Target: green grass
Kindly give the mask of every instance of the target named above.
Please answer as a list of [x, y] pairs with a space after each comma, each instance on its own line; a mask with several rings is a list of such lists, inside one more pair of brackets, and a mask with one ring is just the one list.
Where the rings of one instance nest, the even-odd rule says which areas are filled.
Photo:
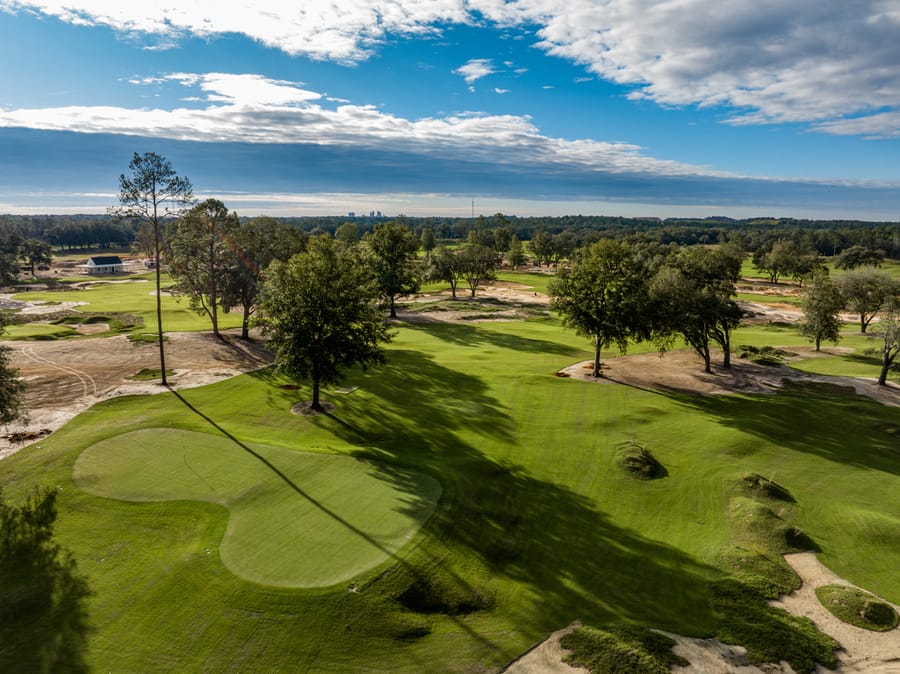
[[[113, 279], [91, 279], [81, 276], [78, 281], [91, 283], [87, 288], [75, 289], [70, 285], [54, 290], [29, 292], [16, 294], [15, 299], [26, 300], [84, 302], [78, 309], [87, 312], [113, 314], [132, 314], [143, 319], [143, 326], [135, 327], [137, 331], [152, 331], [157, 327], [155, 288], [153, 273], [138, 275], [118, 276]], [[211, 330], [210, 319], [191, 310], [187, 298], [176, 298], [165, 294], [165, 288], [171, 285], [171, 280], [164, 274], [162, 305], [164, 314], [163, 323], [165, 330], [173, 332]], [[240, 327], [241, 316], [237, 313], [219, 313], [220, 329]]]
[[[102, 401], [49, 437], [0, 462], [0, 482], [8, 499], [22, 498], [36, 481], [60, 487], [59, 539], [73, 551], [94, 592], [89, 606], [95, 627], [86, 658], [97, 671], [199, 670], [234, 671], [359, 671], [376, 663], [381, 671], [479, 671], [499, 668], [554, 630], [578, 620], [597, 626], [632, 624], [687, 634], [749, 640], [761, 658], [781, 649], [799, 663], [828, 660], [828, 650], [804, 622], [784, 619], [725, 560], [739, 546], [754, 553], [752, 564], [762, 574], [775, 541], [793, 550], [785, 532], [798, 528], [821, 549], [820, 559], [836, 573], [894, 602], [900, 601], [900, 577], [884, 571], [900, 567], [900, 411], [859, 397], [826, 397], [796, 392], [765, 396], [695, 396], [557, 378], [556, 370], [590, 356], [588, 342], [550, 322], [400, 325], [385, 365], [350, 372], [342, 386], [359, 386], [352, 396], [322, 392], [337, 407], [329, 416], [303, 417], [290, 414], [290, 405], [309, 396], [265, 370], [185, 392]], [[409, 476], [428, 476], [442, 487], [437, 507], [416, 535], [368, 571], [361, 567], [335, 585], [305, 589], [249, 581], [231, 571], [253, 532], [234, 536], [234, 513], [223, 490], [208, 502], [197, 500], [204, 481], [189, 478], [189, 466], [219, 475], [223, 485], [244, 485], [247, 507], [271, 508], [267, 470], [234, 443], [254, 449], [291, 477], [318, 459], [370, 487], [380, 503], [398, 497], [414, 506], [428, 490]], [[165, 501], [126, 501], [97, 495], [81, 473], [98, 452], [114, 465], [105, 490], [173, 489]], [[650, 449], [669, 474], [661, 480], [634, 480], [618, 468], [616, 453], [629, 441]], [[735, 486], [750, 473], [762, 476], [787, 490], [796, 503], [758, 499]], [[132, 449], [148, 428], [203, 442], [180, 442], [158, 461], [152, 439]], [[786, 345], [789, 331], [750, 328], [736, 343]], [[761, 531], [739, 526], [748, 512], [770, 524]], [[363, 478], [350, 466], [384, 466]], [[294, 572], [273, 561], [272, 578]], [[290, 549], [291, 567], [307, 564]]]
[[1, 339], [13, 341], [46, 340], [56, 340], [80, 335], [75, 329], [66, 325], [62, 325], [41, 323], [27, 323], [23, 324], [8, 325]]
[[869, 593], [850, 587], [842, 585], [829, 585], [816, 588], [816, 595], [823, 606], [842, 621], [860, 628], [882, 632], [891, 630], [897, 627], [898, 621], [898, 615], [892, 606]]
[[193, 500], [220, 504], [229, 510], [229, 520], [219, 552], [226, 567], [242, 578], [262, 584], [289, 587], [319, 587], [337, 584], [375, 567], [396, 553], [432, 512], [441, 490], [435, 479], [409, 470], [397, 474], [405, 489], [401, 492], [379, 474], [388, 468], [346, 456], [304, 453], [261, 445], [250, 446], [219, 436], [174, 429], [144, 429], [101, 441], [82, 452], [74, 467], [75, 484], [93, 495], [130, 501]]

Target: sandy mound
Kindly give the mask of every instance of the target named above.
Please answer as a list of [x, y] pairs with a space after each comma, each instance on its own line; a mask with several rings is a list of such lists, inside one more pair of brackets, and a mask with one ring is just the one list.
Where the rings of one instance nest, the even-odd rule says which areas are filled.
[[[726, 369], [714, 363], [711, 373], [704, 373], [702, 361], [690, 350], [663, 353], [649, 353], [605, 359], [601, 364], [603, 377], [596, 379], [591, 376], [592, 361], [584, 361], [564, 368], [561, 372], [573, 378], [604, 384], [618, 383], [650, 390], [671, 391], [712, 395], [747, 394], [773, 394], [783, 387], [785, 381], [827, 384], [855, 390], [857, 394], [870, 397], [885, 405], [900, 406], [900, 388], [895, 385], [879, 386], [874, 380], [809, 374], [794, 370], [786, 366], [766, 366], [732, 356], [732, 368]], [[808, 349], [791, 347], [791, 350], [805, 356], [815, 353]], [[714, 354], [714, 360], [721, 361], [721, 354]]]

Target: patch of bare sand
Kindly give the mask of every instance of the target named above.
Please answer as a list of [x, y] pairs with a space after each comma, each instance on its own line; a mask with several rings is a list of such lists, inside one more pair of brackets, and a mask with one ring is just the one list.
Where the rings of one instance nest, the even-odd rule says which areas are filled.
[[[4, 435], [16, 433], [38, 434], [45, 430], [55, 431], [72, 418], [97, 402], [117, 396], [158, 393], [168, 390], [156, 382], [132, 381], [126, 379], [144, 369], [159, 369], [159, 347], [154, 343], [132, 343], [123, 335], [95, 339], [9, 343], [11, 363], [27, 383], [25, 404], [29, 418], [26, 424], [12, 424], [4, 430]], [[204, 385], [262, 367], [272, 362], [272, 355], [259, 340], [245, 341], [229, 330], [220, 341], [210, 333], [168, 333], [165, 348], [167, 369], [175, 371], [168, 379], [171, 388], [180, 389]], [[26, 445], [0, 437], [0, 460]]]
[[589, 670], [579, 667], [574, 667], [562, 661], [569, 652], [560, 645], [560, 638], [580, 627], [580, 623], [576, 622], [567, 627], [554, 632], [544, 641], [517, 659], [501, 671], [505, 674], [589, 674]]
[[[610, 384], [617, 383], [650, 390], [671, 391], [711, 395], [747, 394], [773, 394], [785, 386], [785, 382], [823, 384], [851, 389], [857, 394], [867, 396], [885, 405], [900, 406], [900, 388], [893, 384], [879, 386], [875, 380], [810, 374], [794, 370], [786, 366], [767, 366], [733, 357], [731, 368], [726, 369], [717, 364], [713, 364], [711, 373], [704, 372], [702, 362], [693, 351], [683, 350], [659, 354], [655, 352], [604, 359], [602, 363], [602, 378], [591, 377], [592, 361], [576, 363], [561, 370], [562, 374], [585, 381]], [[807, 355], [803, 348], [792, 348], [793, 351]]]
[[[816, 598], [815, 589], [824, 585], [834, 584], [857, 587], [825, 567], [812, 552], [784, 555], [786, 559], [802, 579], [802, 588], [772, 603], [796, 615], [804, 616], [812, 620], [820, 630], [831, 636], [841, 644], [842, 650], [837, 653], [839, 664], [837, 671], [849, 673], [884, 674], [900, 674], [900, 628], [884, 632], [875, 632], [844, 623], [828, 611]], [[892, 604], [896, 610], [900, 611], [900, 606]]]

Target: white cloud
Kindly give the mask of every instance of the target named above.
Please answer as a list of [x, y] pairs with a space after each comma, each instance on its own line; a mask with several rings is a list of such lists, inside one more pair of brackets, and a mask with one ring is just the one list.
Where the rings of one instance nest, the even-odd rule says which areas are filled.
[[21, 127], [44, 130], [118, 134], [203, 142], [302, 143], [441, 155], [450, 158], [479, 158], [512, 164], [534, 162], [549, 165], [580, 166], [588, 171], [643, 172], [665, 175], [726, 175], [698, 167], [649, 157], [637, 146], [625, 143], [610, 143], [591, 140], [568, 140], [544, 136], [527, 116], [468, 113], [412, 120], [385, 113], [372, 106], [343, 104], [331, 109], [319, 104], [320, 94], [299, 88], [293, 83], [269, 80], [257, 75], [175, 73], [164, 79], [206, 91], [206, 108], [134, 109], [110, 106], [78, 106], [0, 111], [0, 127]]
[[[413, 36], [440, 33], [440, 26], [456, 24], [496, 25], [508, 29], [537, 27], [538, 46], [551, 55], [578, 63], [597, 76], [632, 88], [631, 97], [652, 100], [662, 105], [722, 106], [733, 111], [732, 124], [812, 123], [815, 130], [840, 134], [858, 126], [875, 136], [893, 136], [897, 134], [896, 113], [900, 105], [900, 11], [896, 0], [858, 0], [851, 2], [812, 0], [759, 0], [739, 3], [710, 0], [345, 0], [339, 4], [324, 0], [258, 0], [254, 2], [224, 3], [202, 0], [123, 2], [119, 0], [0, 0], [3, 11], [32, 10], [78, 25], [105, 25], [123, 33], [151, 35], [160, 45], [186, 34], [210, 37], [235, 32], [291, 54], [350, 63], [367, 58], [390, 36]], [[485, 59], [475, 59], [458, 71], [470, 84], [494, 70]], [[850, 123], [845, 118], [869, 120]]]
[[491, 59], [471, 59], [466, 63], [453, 71], [453, 73], [462, 76], [470, 86], [477, 80], [490, 75], [495, 72]]
[[499, 95], [505, 94], [510, 92], [510, 90], [509, 89], [495, 88], [492, 90], [497, 94], [501, 94]]

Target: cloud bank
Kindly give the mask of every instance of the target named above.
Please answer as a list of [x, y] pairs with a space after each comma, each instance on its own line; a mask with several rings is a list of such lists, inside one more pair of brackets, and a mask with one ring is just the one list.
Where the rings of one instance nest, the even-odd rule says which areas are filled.
[[[720, 106], [730, 111], [726, 121], [733, 124], [805, 123], [816, 132], [884, 137], [899, 136], [900, 94], [900, 10], [895, 0], [865, 0], [842, 2], [763, 0], [741, 3], [723, 3], [719, 0], [681, 0], [677, 2], [640, 0], [347, 0], [343, 2], [262, 0], [252, 3], [220, 3], [209, 0], [185, 0], [177, 5], [159, 0], [127, 4], [116, 0], [0, 0], [0, 10], [35, 12], [77, 25], [106, 26], [123, 33], [149, 36], [164, 46], [186, 35], [208, 38], [235, 32], [290, 54], [351, 64], [366, 59], [389, 38], [439, 35], [442, 26], [456, 24], [497, 26], [535, 32], [535, 45], [549, 54], [578, 63], [597, 76], [631, 88], [630, 96], [664, 105]], [[473, 63], [462, 75], [471, 83], [481, 75]]]

